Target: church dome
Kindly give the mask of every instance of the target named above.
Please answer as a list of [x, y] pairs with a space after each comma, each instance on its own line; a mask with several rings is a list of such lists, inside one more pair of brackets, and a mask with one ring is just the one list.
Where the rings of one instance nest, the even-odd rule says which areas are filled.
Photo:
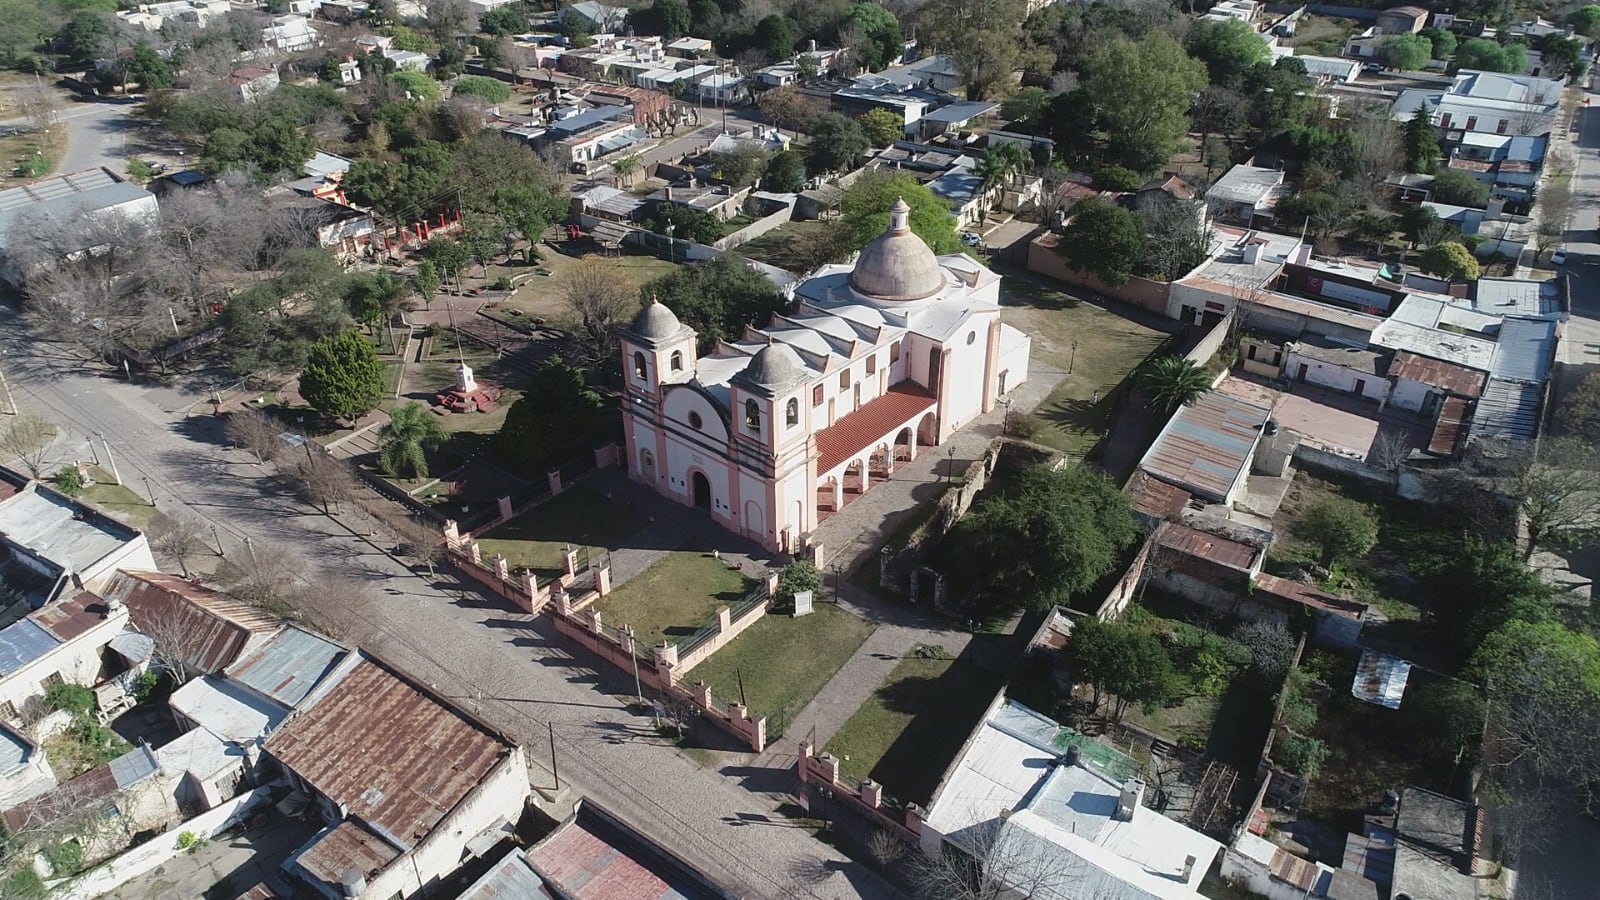
[[946, 285], [945, 275], [933, 251], [909, 227], [910, 208], [901, 198], [891, 207], [889, 229], [862, 249], [849, 279], [850, 286], [858, 293], [873, 299], [889, 301], [912, 301], [924, 299], [940, 292]]
[[771, 343], [757, 351], [739, 375], [741, 381], [755, 386], [773, 388], [786, 386], [807, 377], [804, 366], [795, 350], [785, 344]]
[[648, 340], [657, 341], [673, 338], [683, 330], [683, 325], [673, 312], [663, 304], [651, 299], [633, 320], [629, 329], [635, 335]]

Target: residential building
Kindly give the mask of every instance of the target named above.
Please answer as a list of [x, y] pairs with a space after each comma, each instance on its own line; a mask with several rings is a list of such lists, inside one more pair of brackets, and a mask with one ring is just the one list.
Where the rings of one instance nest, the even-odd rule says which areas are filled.
[[923, 58], [899, 65], [888, 67], [876, 73], [876, 77], [906, 88], [944, 92], [960, 92], [964, 87], [965, 80], [952, 56], [941, 54]]
[[118, 11], [117, 16], [130, 26], [141, 28], [147, 31], [158, 31], [169, 21], [204, 28], [213, 21], [225, 15], [230, 7], [228, 0], [171, 0], [167, 2], [140, 5], [136, 8]]
[[666, 51], [669, 55], [685, 59], [698, 59], [714, 55], [714, 46], [712, 41], [707, 39], [691, 37], [683, 37], [667, 45]]
[[[155, 196], [140, 186], [124, 180], [105, 167], [97, 167], [73, 173], [61, 175], [0, 191], [0, 279], [14, 287], [21, 287], [25, 274], [11, 251], [17, 244], [19, 236], [57, 223], [87, 220], [104, 223], [117, 218], [152, 222], [159, 212]], [[88, 243], [72, 252], [90, 250]]]
[[1408, 121], [1421, 109], [1435, 125], [1447, 150], [1452, 150], [1470, 134], [1537, 136], [1549, 134], [1554, 125], [1564, 85], [1564, 81], [1461, 69], [1447, 89], [1410, 89], [1403, 91], [1394, 103], [1392, 115], [1397, 120]]
[[1350, 84], [1356, 81], [1360, 73], [1362, 65], [1360, 61], [1343, 57], [1330, 57], [1310, 55], [1297, 55], [1293, 57], [1305, 67], [1307, 75], [1321, 84]]
[[831, 98], [832, 104], [847, 116], [855, 117], [874, 109], [885, 109], [899, 116], [908, 130], [930, 111], [948, 103], [950, 99], [944, 95], [906, 84], [895, 82], [877, 75], [862, 75], [853, 80], [851, 84], [833, 91]]
[[249, 66], [236, 69], [229, 76], [228, 83], [233, 93], [245, 102], [253, 102], [272, 93], [280, 85], [280, 76], [275, 66]]
[[1283, 171], [1244, 164], [1232, 166], [1207, 192], [1205, 197], [1214, 217], [1252, 227], [1267, 224], [1273, 220], [1278, 201], [1288, 193]]
[[0, 721], [0, 809], [14, 807], [55, 788], [57, 782], [43, 749], [20, 731]]
[[294, 53], [307, 50], [320, 44], [321, 40], [319, 33], [312, 27], [308, 19], [299, 15], [281, 15], [272, 18], [270, 24], [262, 28], [261, 39], [265, 47], [287, 53]]
[[570, 15], [578, 17], [595, 34], [617, 33], [622, 29], [629, 8], [625, 6], [615, 6], [592, 0], [584, 0], [566, 7], [562, 12], [563, 16]]
[[1231, 506], [1243, 488], [1272, 410], [1219, 392], [1208, 391], [1190, 405], [1181, 407], [1164, 426], [1137, 469], [1154, 478], [1187, 491], [1193, 496], [1210, 503]]
[[744, 76], [734, 72], [721, 71], [704, 77], [695, 84], [696, 93], [702, 102], [728, 104], [740, 103], [749, 98], [750, 86]]
[[1378, 12], [1376, 23], [1380, 32], [1386, 35], [1418, 34], [1426, 25], [1429, 15], [1428, 10], [1415, 6], [1398, 6]]
[[149, 570], [156, 566], [144, 534], [36, 482], [30, 482], [12, 473], [0, 471], [0, 548], [5, 553], [0, 562], [0, 577], [11, 594], [21, 597], [31, 609], [36, 610], [87, 591], [98, 591], [121, 568]]
[[962, 101], [933, 109], [924, 114], [917, 124], [920, 126], [918, 130], [923, 138], [931, 138], [964, 130], [971, 126], [974, 122], [995, 114], [999, 108], [997, 104], [986, 102], [976, 102]]
[[131, 670], [129, 662], [107, 649], [128, 627], [128, 611], [84, 590], [11, 621], [0, 632], [0, 720], [19, 721], [27, 703], [43, 697], [50, 686], [60, 683], [96, 687]]
[[1044, 900], [1074, 900], [1085, 897], [1143, 900], [1200, 900], [1199, 887], [1222, 844], [1147, 807], [1136, 762], [1000, 695], [996, 700], [935, 792], [921, 829], [924, 853], [953, 852], [985, 856], [986, 872], [1006, 882], [1007, 895]]
[[432, 62], [432, 58], [421, 52], [395, 49], [382, 50], [382, 55], [388, 60], [394, 64], [397, 71], [407, 71], [421, 73], [426, 73]]
[[729, 185], [703, 185], [692, 179], [689, 186], [668, 186], [650, 195], [648, 200], [656, 205], [672, 205], [694, 210], [714, 217], [725, 222], [739, 215], [751, 191], [749, 187], [736, 189]]
[[[256, 746], [269, 735], [348, 657], [349, 651], [341, 645], [315, 633], [279, 622], [277, 629], [266, 641], [255, 640], [253, 649], [237, 655], [226, 666], [180, 686], [168, 702], [179, 725], [187, 729], [202, 728], [239, 745]], [[210, 647], [220, 650], [226, 646], [211, 641]]]
[[555, 161], [574, 170], [585, 170], [588, 165], [647, 141], [649, 136], [633, 123], [631, 106], [598, 107], [571, 117], [550, 122], [539, 141]]
[[561, 897], [565, 900], [609, 900], [620, 897], [683, 900], [727, 900], [732, 896], [697, 870], [671, 854], [587, 799], [580, 803], [574, 815], [529, 849], [511, 851], [462, 894], [458, 900], [509, 900], [513, 898]]
[[630, 475], [670, 499], [704, 510], [722, 525], [773, 550], [795, 552], [818, 524], [908, 461], [991, 408], [1027, 377], [1030, 339], [999, 320], [999, 276], [966, 255], [937, 256], [909, 229], [909, 207], [898, 201], [890, 211], [890, 229], [867, 246], [852, 264], [826, 266], [795, 288], [796, 308], [763, 330], [752, 329], [700, 356], [695, 333], [661, 304], [649, 304], [621, 336], [625, 381], [624, 426]]
[[1484, 811], [1474, 805], [1415, 787], [1407, 787], [1402, 791], [1395, 821], [1394, 869], [1390, 897], [1437, 900], [1479, 900], [1482, 872], [1479, 862], [1479, 844], [1483, 833]]
[[126, 607], [133, 627], [159, 644], [160, 661], [180, 678], [217, 673], [262, 644], [283, 625], [280, 620], [257, 607], [192, 581], [156, 571], [118, 570], [100, 592], [109, 602]]
[[530, 791], [526, 759], [522, 748], [380, 661], [358, 651], [345, 660], [266, 741], [264, 749], [298, 788], [313, 798], [313, 806], [329, 824], [283, 864], [286, 873], [318, 897], [412, 897], [459, 867], [489, 837], [508, 834], [523, 812]]
[[1478, 180], [1491, 186], [1491, 197], [1531, 205], [1541, 175], [1549, 141], [1549, 135], [1510, 135], [1464, 132], [1452, 147], [1445, 163], [1449, 168], [1468, 173]]

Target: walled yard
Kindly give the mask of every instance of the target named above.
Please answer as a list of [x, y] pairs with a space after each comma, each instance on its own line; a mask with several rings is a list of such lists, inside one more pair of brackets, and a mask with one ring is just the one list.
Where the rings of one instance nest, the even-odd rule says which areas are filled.
[[1035, 376], [1071, 372], [1029, 416], [1016, 415], [1010, 432], [1081, 458], [1089, 453], [1107, 432], [1116, 413], [1114, 391], [1152, 351], [1167, 338], [1166, 334], [1056, 292], [1039, 288], [1018, 279], [1006, 279], [1001, 288], [1004, 320], [1033, 337], [1032, 368]]
[[768, 742], [774, 741], [859, 648], [872, 632], [874, 626], [835, 605], [819, 601], [810, 616], [795, 618], [782, 611], [765, 616], [686, 675], [686, 682], [705, 681], [719, 703], [725, 704], [740, 698], [740, 683], [752, 714], [767, 716]]
[[927, 803], [943, 774], [1002, 685], [1003, 679], [965, 659], [950, 659], [941, 648], [918, 646], [909, 657], [904, 657], [866, 703], [850, 717], [823, 749], [841, 760], [843, 771], [856, 780], [870, 777], [884, 786], [886, 793], [903, 802]]
[[633, 626], [636, 643], [642, 647], [654, 647], [666, 642], [676, 643], [715, 623], [718, 609], [724, 606], [732, 607], [742, 600], [756, 583], [709, 554], [696, 551], [675, 551], [592, 604], [600, 612], [603, 624], [617, 628]]
[[[506, 557], [511, 567], [532, 569], [542, 582], [563, 572], [562, 550], [568, 545], [597, 553], [619, 548], [626, 539], [643, 528], [646, 523], [631, 511], [585, 488], [579, 487], [564, 492], [485, 534], [479, 542], [484, 559], [500, 554]], [[607, 618], [611, 625], [624, 624]]]
[[809, 238], [826, 230], [829, 224], [819, 220], [807, 220], [791, 222], [742, 244], [736, 249], [740, 254], [752, 259], [796, 273], [805, 272], [815, 261], [807, 257], [805, 251]]
[[[557, 321], [570, 314], [560, 296], [563, 276], [584, 257], [569, 256], [547, 245], [541, 245], [541, 259], [534, 268], [519, 265], [507, 267], [490, 266], [485, 282], [492, 283], [501, 277], [512, 277], [535, 271], [547, 272], [520, 282], [509, 298], [496, 301], [493, 307], [484, 310], [489, 316], [523, 329], [540, 323]], [[601, 256], [597, 253], [586, 257], [603, 260], [623, 277], [638, 286], [679, 268], [668, 261], [645, 255]]]

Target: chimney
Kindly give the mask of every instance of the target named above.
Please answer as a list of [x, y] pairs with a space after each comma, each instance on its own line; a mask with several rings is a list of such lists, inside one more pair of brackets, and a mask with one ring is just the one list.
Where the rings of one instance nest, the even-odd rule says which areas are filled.
[[1128, 822], [1133, 820], [1136, 809], [1141, 805], [1146, 784], [1140, 779], [1134, 778], [1128, 780], [1122, 787], [1113, 817], [1114, 820]]
[[1250, 241], [1246, 243], [1243, 252], [1243, 263], [1246, 265], [1254, 265], [1259, 262], [1263, 251], [1264, 244], [1259, 241]]
[[341, 874], [342, 895], [347, 898], [357, 898], [367, 889], [367, 882], [360, 870], [352, 867], [344, 870]]
[[808, 42], [808, 52], [812, 53], [816, 53], [818, 48], [816, 39], [809, 39]]
[[673, 199], [673, 189], [671, 185], [665, 186], [665, 199], [670, 203]]
[[1187, 884], [1192, 876], [1193, 870], [1197, 862], [1197, 857], [1191, 854], [1186, 857], [1180, 880]]
[[1506, 201], [1502, 198], [1491, 198], [1488, 202], [1484, 217], [1485, 221], [1496, 221], [1503, 215], [1504, 207]]

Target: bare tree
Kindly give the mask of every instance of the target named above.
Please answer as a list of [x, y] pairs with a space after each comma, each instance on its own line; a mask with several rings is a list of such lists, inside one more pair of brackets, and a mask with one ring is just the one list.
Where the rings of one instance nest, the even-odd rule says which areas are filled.
[[55, 424], [39, 416], [29, 413], [20, 413], [4, 423], [4, 427], [0, 429], [0, 453], [8, 459], [20, 461], [33, 479], [39, 479], [48, 465], [48, 450], [57, 433]]
[[298, 573], [309, 570], [309, 561], [294, 548], [281, 543], [251, 540], [247, 542], [244, 551], [232, 554], [219, 574], [219, 578], [227, 591], [240, 599], [271, 611], [281, 613], [285, 608], [299, 580]]
[[260, 465], [273, 458], [283, 447], [281, 440], [282, 429], [278, 424], [263, 413], [252, 409], [242, 409], [228, 414], [225, 424], [225, 434], [234, 444], [253, 453]]
[[616, 356], [619, 333], [631, 320], [639, 305], [637, 289], [615, 263], [599, 259], [581, 260], [570, 268], [559, 286], [560, 297], [568, 319], [567, 326], [576, 350], [577, 361], [584, 365], [595, 365], [610, 361]]
[[1081, 883], [1088, 873], [1088, 864], [1068, 859], [1065, 854], [1041, 852], [1041, 840], [1005, 826], [1005, 820], [994, 818], [963, 830], [960, 834], [964, 849], [946, 843], [936, 852], [920, 851], [908, 865], [916, 896], [925, 900], [1001, 900], [1009, 897], [1070, 896], [1084, 900], [1097, 900], [1104, 895], [1098, 891], [1085, 891]]
[[317, 578], [314, 582], [298, 582], [287, 593], [285, 603], [297, 619], [335, 640], [362, 644], [373, 628], [373, 616], [380, 601], [380, 594], [371, 582], [343, 576]]
[[347, 463], [332, 456], [325, 451], [311, 448], [309, 444], [304, 444], [305, 452], [294, 456], [291, 471], [298, 485], [308, 500], [321, 507], [325, 515], [332, 516], [339, 510], [341, 503], [351, 500], [356, 496], [359, 486], [353, 471]]
[[1397, 484], [1399, 468], [1410, 456], [1412, 449], [1410, 430], [1404, 429], [1387, 428], [1380, 429], [1369, 455], [1369, 461], [1376, 467], [1390, 474], [1392, 488]]
[[1519, 501], [1526, 520], [1527, 541], [1524, 550], [1525, 561], [1538, 549], [1573, 546], [1600, 532], [1600, 461], [1593, 446], [1575, 438], [1558, 438], [1525, 451], [1509, 484]]
[[160, 604], [142, 604], [133, 618], [135, 628], [152, 641], [152, 661], [157, 669], [167, 672], [178, 686], [199, 675], [207, 673], [201, 668], [205, 660], [211, 635], [208, 630], [195, 627], [196, 619], [184, 608], [189, 601], [171, 596]]
[[148, 536], [152, 549], [158, 554], [176, 562], [185, 578], [190, 575], [189, 562], [203, 555], [206, 549], [203, 527], [197, 518], [186, 513], [180, 513], [158, 515], [148, 528]]
[[19, 109], [33, 131], [49, 133], [59, 124], [59, 113], [62, 105], [59, 94], [40, 84], [22, 86], [16, 93]]

